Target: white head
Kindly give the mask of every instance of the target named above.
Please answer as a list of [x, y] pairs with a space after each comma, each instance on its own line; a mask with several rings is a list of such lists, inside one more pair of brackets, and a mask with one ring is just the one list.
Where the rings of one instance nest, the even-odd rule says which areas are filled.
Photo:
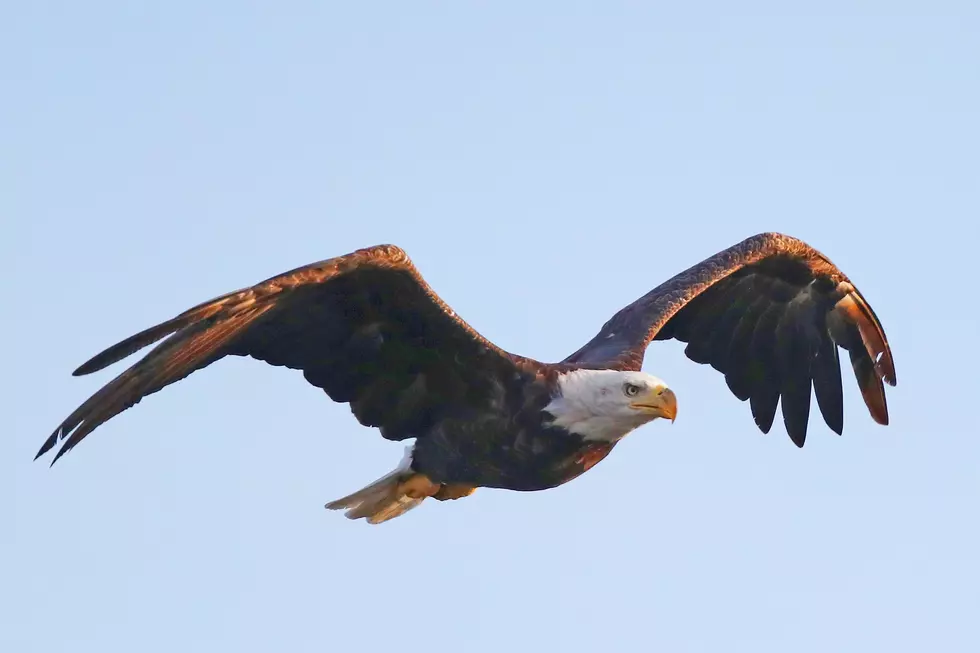
[[615, 441], [642, 425], [660, 417], [666, 417], [673, 421], [677, 412], [676, 396], [660, 378], [641, 372], [624, 372], [612, 370], [576, 370], [560, 376], [558, 380], [558, 392], [544, 410], [554, 416], [552, 425], [561, 427], [588, 440]]

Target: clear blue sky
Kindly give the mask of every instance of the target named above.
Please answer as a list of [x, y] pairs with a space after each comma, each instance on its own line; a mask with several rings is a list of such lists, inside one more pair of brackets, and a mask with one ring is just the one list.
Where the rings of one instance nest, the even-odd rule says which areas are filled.
[[[0, 549], [0, 649], [13, 652], [520, 651], [977, 651], [980, 605], [976, 265], [980, 131], [980, 8], [969, 2], [538, 2], [415, 2], [9, 3], [0, 12], [0, 121], [4, 372]], [[680, 270], [747, 236], [767, 229], [795, 234], [827, 253], [863, 290], [888, 330], [900, 384], [888, 392], [892, 426], [875, 425], [847, 374], [844, 437], [833, 435], [814, 408], [807, 446], [798, 451], [778, 422], [765, 437], [716, 371], [687, 361], [678, 342], [653, 345], [644, 368], [668, 380], [680, 396], [679, 420], [642, 428], [588, 474], [556, 490], [527, 494], [482, 490], [466, 500], [425, 506], [380, 528], [349, 521], [321, 506], [389, 471], [403, 453], [292, 372], [248, 360], [223, 361], [152, 397], [105, 425], [52, 469], [31, 460], [40, 443], [69, 412], [123, 367], [79, 379], [69, 372], [101, 348], [200, 301], [306, 263], [383, 241], [403, 245], [438, 292], [467, 320], [506, 349], [546, 360], [560, 359], [591, 337], [614, 311]]]

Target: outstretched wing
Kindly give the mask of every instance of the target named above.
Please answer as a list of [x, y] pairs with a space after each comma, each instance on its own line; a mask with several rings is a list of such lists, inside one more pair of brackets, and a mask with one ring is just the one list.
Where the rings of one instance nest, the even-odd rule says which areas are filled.
[[780, 402], [785, 425], [792, 442], [802, 448], [806, 436], [812, 387], [825, 422], [839, 435], [843, 429], [843, 405], [838, 346], [846, 350], [866, 405], [876, 423], [889, 423], [883, 382], [896, 385], [894, 362], [883, 330], [870, 305], [850, 281], [828, 258], [798, 239], [776, 233], [762, 233], [722, 251], [670, 279], [614, 315], [588, 344], [562, 362], [639, 370], [649, 341], [674, 338], [688, 344], [684, 352], [692, 361], [709, 364], [724, 375], [731, 392], [742, 401], [749, 400], [755, 422], [764, 433], [769, 431]]
[[166, 336], [170, 336], [143, 358], [88, 399], [61, 424], [39, 449], [38, 458], [66, 437], [52, 464], [101, 424], [154, 393], [227, 355], [250, 356], [273, 365], [301, 370], [310, 383], [323, 389], [334, 401], [350, 403], [353, 414], [363, 425], [380, 427], [383, 437], [396, 440], [419, 436], [449, 412], [475, 407], [492, 394], [487, 387], [495, 375], [513, 374], [524, 359], [503, 352], [460, 319], [429, 287], [401, 248], [383, 244], [292, 270], [253, 286], [215, 298], [110, 347], [75, 370], [75, 376], [95, 372]]

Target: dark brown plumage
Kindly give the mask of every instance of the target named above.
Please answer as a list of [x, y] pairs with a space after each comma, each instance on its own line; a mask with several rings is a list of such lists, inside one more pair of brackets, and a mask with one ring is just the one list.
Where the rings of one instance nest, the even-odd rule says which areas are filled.
[[347, 402], [360, 424], [377, 427], [387, 440], [417, 439], [412, 470], [429, 475], [438, 485], [481, 486], [539, 489], [572, 479], [609, 453], [614, 443], [588, 443], [560, 434], [540, 415], [553, 395], [557, 377], [575, 369], [640, 370], [649, 341], [673, 338], [687, 343], [686, 356], [721, 371], [735, 397], [748, 402], [758, 427], [768, 433], [779, 401], [788, 434], [799, 447], [805, 442], [812, 386], [824, 421], [838, 434], [844, 429], [838, 346], [847, 351], [867, 407], [878, 424], [889, 422], [883, 383], [896, 384], [893, 360], [882, 328], [867, 302], [843, 273], [824, 256], [795, 238], [768, 232], [749, 238], [682, 272], [615, 314], [591, 341], [560, 363], [548, 364], [503, 351], [466, 324], [432, 291], [402, 249], [389, 245], [372, 247], [289, 271], [247, 288], [213, 299], [112, 346], [78, 368], [74, 375], [93, 373], [161, 339], [165, 340], [76, 409], [41, 446], [39, 457], [64, 439], [55, 461], [105, 421], [153, 393], [227, 355], [246, 356], [302, 371], [306, 379], [338, 402]]
[[567, 364], [596, 365], [619, 369], [640, 369], [649, 341], [673, 338], [688, 343], [684, 353], [693, 361], [710, 365], [724, 375], [731, 391], [741, 400], [749, 400], [756, 423], [763, 432], [769, 432], [779, 400], [790, 439], [802, 448], [806, 435], [812, 385], [825, 421], [839, 435], [843, 430], [843, 408], [838, 346], [847, 351], [861, 392], [874, 421], [887, 426], [888, 416], [883, 383], [896, 384], [894, 363], [885, 333], [871, 307], [842, 271], [821, 253], [797, 239], [777, 233], [764, 233], [742, 241], [682, 272], [615, 314], [589, 343], [562, 362]]
[[[440, 411], [473, 398], [478, 402], [488, 393], [487, 378], [493, 375], [513, 375], [519, 368], [535, 369], [535, 365], [498, 349], [454, 314], [429, 287], [402, 249], [391, 245], [381, 245], [298, 268], [195, 306], [175, 318], [137, 334], [101, 352], [73, 372], [77, 376], [95, 372], [168, 335], [174, 334], [84, 403], [48, 438], [37, 455], [43, 455], [61, 438], [67, 438], [55, 461], [102, 423], [147, 396], [226, 355], [248, 356], [279, 366], [302, 370], [306, 379], [337, 401], [349, 403], [355, 416], [363, 425], [380, 427], [384, 438], [401, 441], [443, 417]], [[383, 331], [386, 345], [378, 357], [366, 355]], [[382, 404], [372, 400], [386, 391], [396, 393]]]

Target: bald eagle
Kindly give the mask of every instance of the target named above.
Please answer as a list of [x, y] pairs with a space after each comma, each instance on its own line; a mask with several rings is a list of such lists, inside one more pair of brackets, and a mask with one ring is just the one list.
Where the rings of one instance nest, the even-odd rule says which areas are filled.
[[96, 372], [165, 337], [149, 354], [99, 390], [65, 419], [39, 449], [36, 459], [64, 440], [51, 465], [101, 424], [159, 390], [228, 355], [244, 356], [302, 371], [305, 379], [336, 402], [347, 403], [357, 420], [390, 441], [415, 440], [396, 469], [358, 491], [325, 505], [374, 524], [399, 516], [430, 497], [441, 501], [469, 496], [478, 486], [530, 492], [554, 487], [574, 479], [605, 458], [624, 436], [650, 421], [677, 417], [677, 397], [664, 381], [640, 370], [650, 341], [673, 339], [686, 343], [686, 357], [722, 372], [733, 395], [749, 404], [756, 426], [766, 434], [771, 428], [779, 402], [787, 434], [798, 447], [805, 445], [812, 389], [825, 422], [836, 434], [843, 432], [843, 401], [838, 347], [847, 351], [862, 396], [874, 422], [888, 424], [883, 381], [895, 386], [895, 369], [886, 336], [873, 310], [850, 280], [828, 258], [798, 239], [774, 232], [747, 238], [680, 273], [614, 314], [592, 340], [559, 363], [545, 363], [504, 351], [480, 335], [434, 293], [403, 250], [390, 244], [370, 247], [289, 271], [247, 288], [217, 297], [113, 345], [75, 370], [75, 376]]

